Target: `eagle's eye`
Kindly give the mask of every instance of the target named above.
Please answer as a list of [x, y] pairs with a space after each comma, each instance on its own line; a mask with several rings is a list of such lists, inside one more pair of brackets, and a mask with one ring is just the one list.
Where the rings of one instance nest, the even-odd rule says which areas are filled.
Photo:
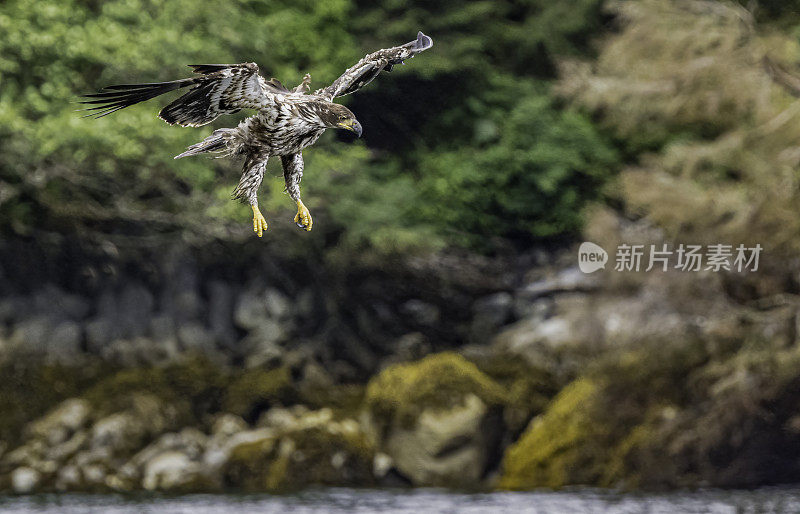
[[347, 118], [347, 116], [345, 115], [339, 115], [339, 120], [342, 121], [346, 120]]

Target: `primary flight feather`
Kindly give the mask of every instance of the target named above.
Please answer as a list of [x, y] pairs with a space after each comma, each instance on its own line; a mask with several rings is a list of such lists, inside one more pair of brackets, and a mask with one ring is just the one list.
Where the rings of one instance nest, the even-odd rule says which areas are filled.
[[158, 116], [167, 123], [193, 127], [206, 125], [221, 115], [235, 113], [243, 109], [256, 109], [258, 113], [245, 119], [235, 128], [219, 129], [175, 158], [213, 152], [244, 158], [243, 173], [232, 196], [252, 206], [254, 231], [260, 238], [268, 224], [258, 208], [257, 191], [262, 181], [268, 159], [276, 155], [281, 158], [287, 192], [297, 205], [296, 224], [307, 231], [312, 229], [312, 217], [301, 200], [299, 185], [303, 174], [302, 150], [315, 142], [327, 128], [345, 129], [361, 135], [363, 128], [349, 109], [333, 102], [334, 98], [353, 93], [370, 82], [382, 71], [391, 71], [392, 67], [431, 47], [434, 42], [420, 31], [415, 40], [400, 46], [379, 50], [367, 55], [347, 70], [330, 85], [309, 93], [310, 75], [306, 75], [301, 84], [290, 91], [276, 79], [264, 80], [256, 63], [192, 65], [195, 77], [166, 82], [107, 86], [102, 92], [84, 95], [92, 116], [99, 118], [126, 107], [151, 99], [171, 91], [189, 87], [189, 91], [162, 109]]

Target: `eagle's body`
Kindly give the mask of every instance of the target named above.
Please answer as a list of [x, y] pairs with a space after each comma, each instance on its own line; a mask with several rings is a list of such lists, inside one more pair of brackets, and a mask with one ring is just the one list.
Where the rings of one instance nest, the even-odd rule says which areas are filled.
[[354, 92], [374, 79], [382, 70], [391, 71], [392, 67], [431, 47], [432, 40], [420, 32], [415, 41], [397, 47], [381, 50], [367, 55], [328, 86], [312, 93], [308, 93], [309, 75], [293, 90], [286, 89], [277, 79], [266, 80], [258, 74], [258, 66], [253, 63], [230, 65], [193, 65], [193, 70], [201, 76], [168, 82], [109, 86], [104, 92], [88, 95], [88, 104], [98, 104], [96, 116], [102, 117], [115, 111], [177, 89], [193, 86], [188, 92], [161, 110], [158, 116], [168, 123], [184, 126], [202, 126], [225, 114], [233, 114], [244, 108], [257, 110], [256, 114], [243, 120], [236, 128], [219, 129], [199, 143], [191, 146], [176, 158], [211, 152], [237, 157], [245, 157], [242, 177], [232, 196], [250, 204], [254, 212], [253, 229], [260, 237], [268, 225], [258, 209], [257, 194], [269, 157], [280, 157], [283, 166], [286, 189], [299, 208], [294, 222], [307, 230], [311, 230], [312, 222], [310, 214], [301, 201], [299, 185], [303, 172], [302, 150], [315, 143], [327, 128], [343, 128], [361, 135], [361, 126], [347, 107], [332, 102], [334, 98]]

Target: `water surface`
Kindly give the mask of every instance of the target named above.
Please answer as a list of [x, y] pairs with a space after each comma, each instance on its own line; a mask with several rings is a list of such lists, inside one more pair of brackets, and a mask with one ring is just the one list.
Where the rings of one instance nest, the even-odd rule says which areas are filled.
[[455, 512], [468, 514], [537, 513], [545, 514], [580, 513], [610, 513], [614, 514], [643, 513], [664, 514], [687, 513], [765, 513], [800, 512], [800, 488], [763, 488], [750, 491], [733, 491], [711, 490], [657, 494], [624, 494], [586, 489], [560, 492], [547, 491], [519, 493], [507, 492], [466, 494], [427, 489], [407, 490], [376, 490], [324, 489], [308, 491], [294, 495], [192, 495], [176, 497], [103, 495], [39, 495], [24, 497], [0, 497], [0, 512], [4, 514], [29, 514], [36, 513], [59, 514], [210, 514], [319, 513], [340, 514], [381, 512], [385, 513], [448, 514]]

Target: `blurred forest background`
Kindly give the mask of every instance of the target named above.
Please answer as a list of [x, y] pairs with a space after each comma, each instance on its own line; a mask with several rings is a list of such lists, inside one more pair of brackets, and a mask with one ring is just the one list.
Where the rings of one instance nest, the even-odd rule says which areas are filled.
[[[309, 485], [434, 485], [520, 489], [581, 484], [624, 487], [747, 486], [800, 481], [800, 188], [800, 2], [657, 0], [362, 1], [10, 0], [0, 5], [0, 381], [0, 490], [281, 490]], [[412, 40], [419, 29], [434, 38], [434, 48], [343, 100], [364, 126], [364, 137], [356, 141], [331, 131], [305, 153], [304, 200], [316, 220], [311, 234], [296, 229], [277, 161], [270, 164], [261, 197], [270, 228], [262, 240], [252, 236], [249, 209], [229, 200], [241, 164], [201, 157], [175, 161], [172, 157], [217, 128], [236, 124], [234, 116], [194, 130], [170, 127], [155, 118], [161, 99], [95, 121], [79, 117], [77, 96], [109, 84], [171, 80], [188, 74], [187, 64], [257, 62], [263, 74], [293, 86], [311, 72], [313, 90], [329, 83], [367, 52]], [[611, 250], [618, 244], [760, 244], [764, 249], [757, 273], [578, 273], [574, 248], [585, 239]]]

